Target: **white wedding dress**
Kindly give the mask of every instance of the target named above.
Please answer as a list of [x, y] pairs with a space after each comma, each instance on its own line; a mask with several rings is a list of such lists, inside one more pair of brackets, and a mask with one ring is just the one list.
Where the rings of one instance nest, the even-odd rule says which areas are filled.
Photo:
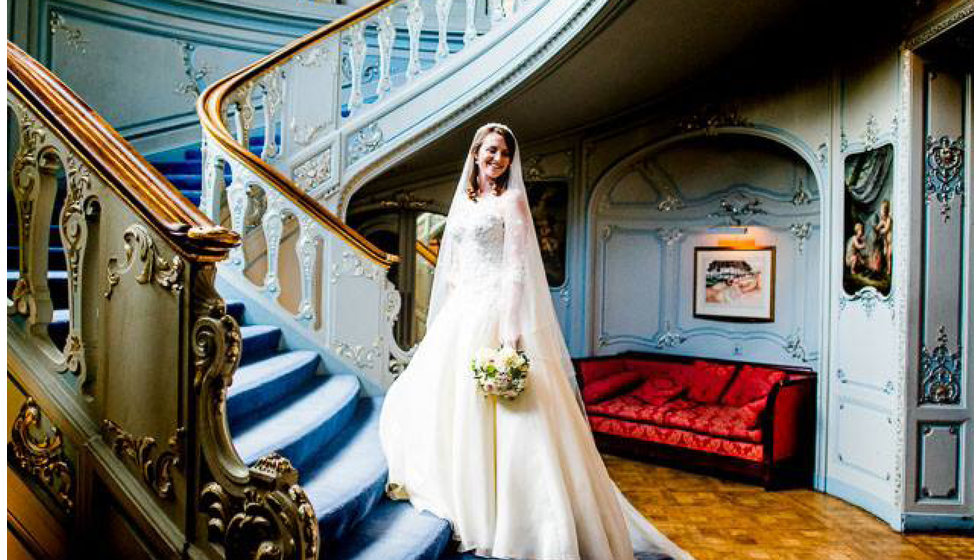
[[[538, 310], [529, 315], [550, 316], [550, 322], [527, 317], [536, 290], [547, 292], [547, 285], [526, 288], [528, 282], [545, 282], [534, 240], [524, 190], [515, 188], [498, 197], [488, 193], [475, 202], [455, 197], [438, 262], [448, 286], [429, 321], [428, 328], [410, 363], [389, 389], [380, 416], [380, 436], [389, 467], [388, 497], [410, 500], [413, 506], [449, 520], [460, 550], [495, 558], [556, 560], [658, 558], [691, 558], [652, 527], [623, 497], [610, 478], [594, 441], [577, 392], [562, 369], [568, 366], [565, 345], [530, 325], [555, 323], [549, 298], [547, 313]], [[515, 328], [521, 333], [520, 344], [529, 354], [531, 367], [525, 391], [514, 401], [486, 399], [478, 390], [469, 363], [481, 347], [497, 347]], [[512, 164], [520, 181], [519, 156]], [[525, 257], [532, 250], [536, 262]]]

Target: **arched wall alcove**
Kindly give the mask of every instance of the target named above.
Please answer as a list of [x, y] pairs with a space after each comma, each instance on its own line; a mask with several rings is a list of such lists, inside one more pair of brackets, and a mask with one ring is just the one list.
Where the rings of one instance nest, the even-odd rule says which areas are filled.
[[[608, 168], [594, 185], [588, 201], [586, 277], [589, 306], [586, 313], [589, 353], [602, 355], [634, 350], [810, 367], [819, 373], [826, 359], [829, 253], [824, 232], [829, 213], [826, 160], [790, 134], [770, 127], [718, 127], [680, 134], [630, 153]], [[771, 320], [745, 321], [734, 308], [721, 311], [735, 315], [718, 316], [719, 306], [712, 306], [711, 317], [704, 316], [706, 296], [701, 295], [700, 316], [695, 316], [696, 281], [705, 282], [695, 271], [695, 253], [720, 249], [751, 250], [754, 258], [767, 258], [762, 248], [775, 248], [771, 276], [773, 311]]]

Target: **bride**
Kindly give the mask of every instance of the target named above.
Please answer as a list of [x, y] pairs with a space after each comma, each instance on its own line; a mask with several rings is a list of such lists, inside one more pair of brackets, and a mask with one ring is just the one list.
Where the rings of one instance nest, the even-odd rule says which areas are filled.
[[[474, 138], [450, 207], [435, 273], [425, 337], [418, 346], [411, 362], [389, 389], [380, 416], [380, 437], [389, 467], [387, 494], [394, 499], [408, 499], [416, 509], [429, 511], [450, 521], [460, 551], [471, 551], [480, 556], [514, 559], [574, 559], [692, 558], [656, 530], [624, 497], [609, 477], [593, 439], [574, 377], [574, 371], [555, 317], [528, 204], [516, 138], [506, 126], [493, 123], [480, 127]], [[489, 399], [478, 391], [469, 362], [482, 347], [496, 348], [500, 343], [527, 351], [531, 366], [525, 391], [513, 401]]]

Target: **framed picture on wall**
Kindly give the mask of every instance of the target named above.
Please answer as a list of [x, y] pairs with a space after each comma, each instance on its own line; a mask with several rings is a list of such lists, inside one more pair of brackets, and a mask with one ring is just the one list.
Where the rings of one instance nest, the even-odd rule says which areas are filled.
[[775, 281], [775, 247], [743, 249], [716, 247], [696, 247], [694, 255], [694, 296], [693, 313], [695, 317], [712, 320], [739, 322], [774, 322]]

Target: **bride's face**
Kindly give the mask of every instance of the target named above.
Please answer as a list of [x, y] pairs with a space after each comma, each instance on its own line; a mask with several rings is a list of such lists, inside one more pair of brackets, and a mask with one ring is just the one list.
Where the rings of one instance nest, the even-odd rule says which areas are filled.
[[493, 179], [496, 179], [506, 172], [510, 164], [512, 155], [511, 155], [504, 137], [498, 133], [490, 133], [483, 140], [478, 151], [476, 159], [479, 170], [481, 176], [486, 176]]

